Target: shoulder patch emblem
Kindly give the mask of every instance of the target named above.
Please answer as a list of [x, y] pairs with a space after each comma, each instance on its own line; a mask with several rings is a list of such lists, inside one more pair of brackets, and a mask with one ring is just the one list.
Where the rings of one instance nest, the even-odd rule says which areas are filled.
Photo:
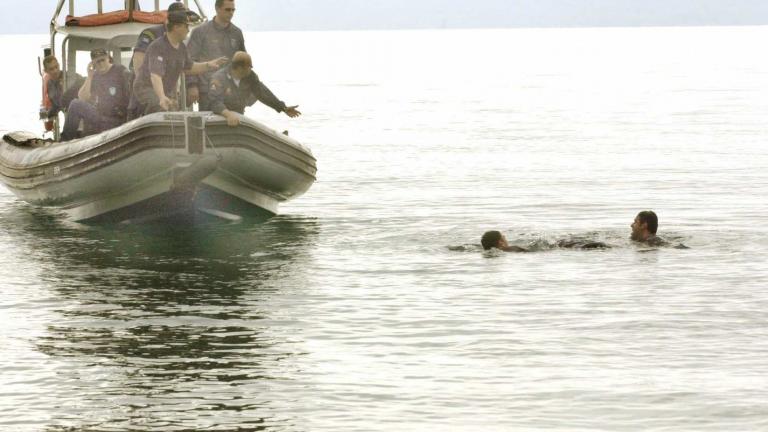
[[109, 87], [109, 92], [111, 96], [115, 96], [117, 92], [117, 91], [116, 87], [112, 86], [114, 87]]
[[157, 59], [158, 61], [162, 62], [164, 61], [162, 56], [158, 56]]

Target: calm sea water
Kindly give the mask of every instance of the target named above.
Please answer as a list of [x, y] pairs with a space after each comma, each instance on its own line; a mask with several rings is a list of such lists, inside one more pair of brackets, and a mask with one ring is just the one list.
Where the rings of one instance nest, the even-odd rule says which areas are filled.
[[[691, 28], [283, 33], [253, 33], [246, 36], [260, 76], [286, 102], [299, 104], [305, 115], [294, 121], [258, 106], [248, 113], [311, 146], [319, 162], [318, 181], [306, 195], [282, 208], [282, 214], [264, 223], [90, 227], [74, 224], [56, 212], [32, 208], [0, 190], [0, 429], [10, 431], [92, 431], [261, 430], [269, 431], [516, 430], [734, 431], [768, 429], [768, 228], [768, 60], [759, 48], [768, 35], [767, 27]], [[1, 36], [0, 45], [13, 66], [0, 69], [3, 84], [2, 129], [41, 130], [36, 115], [39, 92], [35, 57], [46, 37]], [[616, 247], [600, 251], [553, 250], [527, 254], [484, 254], [477, 245], [482, 231], [497, 228], [519, 245], [577, 236], [603, 240]], [[638, 248], [626, 240], [635, 213], [650, 208], [660, 215], [660, 234], [690, 246], [690, 250]]]

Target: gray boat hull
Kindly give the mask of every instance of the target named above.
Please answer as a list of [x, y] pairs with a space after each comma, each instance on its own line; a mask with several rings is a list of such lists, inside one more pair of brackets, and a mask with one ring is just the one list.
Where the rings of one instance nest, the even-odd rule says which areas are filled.
[[68, 142], [43, 145], [17, 145], [3, 140], [0, 144], [0, 181], [19, 198], [33, 205], [61, 208], [75, 221], [111, 221], [151, 219], [199, 210], [215, 215], [245, 216], [275, 214], [280, 203], [299, 196], [308, 190], [315, 180], [316, 162], [310, 150], [288, 137], [243, 116], [239, 127], [228, 127], [222, 117], [204, 113], [159, 113], [146, 116], [100, 134]]

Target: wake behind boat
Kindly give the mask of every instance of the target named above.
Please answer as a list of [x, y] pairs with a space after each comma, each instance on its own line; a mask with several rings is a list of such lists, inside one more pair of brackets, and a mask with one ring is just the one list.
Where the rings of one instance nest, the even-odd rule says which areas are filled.
[[[3, 133], [0, 145], [0, 181], [19, 198], [33, 205], [61, 208], [75, 221], [110, 222], [147, 219], [199, 212], [230, 219], [246, 216], [274, 215], [280, 203], [295, 198], [308, 190], [315, 180], [316, 162], [310, 150], [293, 139], [241, 115], [237, 127], [228, 126], [223, 117], [207, 112], [191, 112], [184, 107], [185, 93], [181, 84], [180, 111], [151, 114], [97, 134], [65, 142], [44, 140], [29, 133]], [[126, 14], [115, 14], [117, 22], [103, 25], [102, 14], [75, 19], [71, 1], [69, 23], [94, 23], [87, 27], [60, 26], [55, 23], [66, 0], [60, 0], [51, 25], [51, 53], [58, 34], [64, 35], [61, 46], [65, 84], [73, 80], [78, 54], [100, 48], [109, 50], [116, 64], [127, 64], [135, 40], [146, 25], [132, 21], [134, 14], [143, 19], [153, 19], [150, 13], [139, 14], [135, 0], [126, 1]], [[54, 137], [58, 138], [58, 121], [53, 124]], [[206, 19], [198, 4], [199, 16]]]

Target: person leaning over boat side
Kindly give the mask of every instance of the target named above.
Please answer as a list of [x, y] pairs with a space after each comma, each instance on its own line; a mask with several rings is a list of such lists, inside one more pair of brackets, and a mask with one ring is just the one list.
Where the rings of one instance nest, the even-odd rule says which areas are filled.
[[[192, 31], [188, 44], [190, 55], [193, 60], [202, 62], [221, 57], [232, 58], [237, 51], [246, 51], [243, 33], [232, 21], [235, 10], [235, 0], [216, 0], [215, 4], [216, 16], [211, 20], [199, 26]], [[209, 85], [213, 71], [193, 77], [187, 77], [188, 105], [198, 102], [199, 111], [207, 111], [211, 109], [208, 95]]]
[[78, 98], [70, 103], [61, 136], [61, 141], [67, 141], [78, 137], [78, 129], [81, 119], [84, 124], [84, 136], [95, 134], [119, 126], [125, 122], [130, 92], [130, 74], [124, 66], [112, 64], [111, 58], [105, 49], [99, 48], [91, 51], [90, 55], [92, 60], [88, 67], [88, 77], [78, 93]]
[[298, 117], [302, 113], [297, 110], [298, 106], [288, 106], [274, 95], [267, 86], [263, 84], [252, 69], [252, 60], [250, 55], [242, 51], [234, 54], [231, 64], [215, 73], [211, 79], [209, 92], [210, 102], [210, 108], [214, 113], [226, 117], [228, 126], [238, 126], [240, 117], [235, 113], [244, 114], [245, 106], [250, 106], [259, 101], [279, 112], [283, 112], [291, 118]]
[[177, 109], [176, 96], [176, 89], [178, 80], [182, 72], [194, 75], [213, 70], [217, 70], [228, 61], [225, 57], [202, 63], [193, 62], [183, 42], [189, 32], [189, 27], [186, 13], [177, 11], [168, 14], [167, 32], [163, 37], [151, 43], [147, 49], [145, 60], [134, 82], [133, 91], [144, 115], [156, 112]]
[[647, 210], [638, 213], [631, 225], [631, 240], [651, 246], [667, 246], [668, 242], [660, 237], [656, 236], [658, 228], [658, 217], [653, 211]]

